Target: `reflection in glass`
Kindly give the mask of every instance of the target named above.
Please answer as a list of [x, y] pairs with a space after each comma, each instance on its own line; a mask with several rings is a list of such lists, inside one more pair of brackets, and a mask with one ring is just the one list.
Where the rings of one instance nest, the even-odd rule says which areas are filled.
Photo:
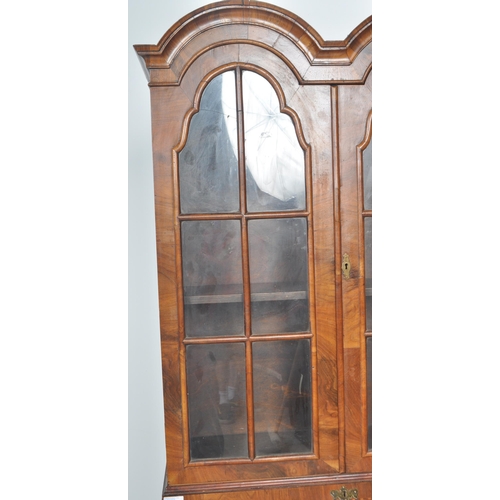
[[368, 433], [367, 437], [368, 441], [368, 450], [371, 451], [372, 449], [372, 337], [366, 337], [366, 350], [367, 372], [367, 407], [368, 429]]
[[364, 219], [364, 230], [365, 252], [365, 289], [366, 311], [366, 331], [372, 331], [372, 217], [368, 217]]
[[364, 210], [372, 210], [372, 142], [371, 140], [367, 147], [363, 152], [363, 173], [364, 195]]
[[187, 345], [186, 350], [190, 451], [191, 460], [248, 457], [245, 376], [245, 344], [217, 344]]
[[249, 212], [305, 209], [305, 154], [298, 141], [294, 125], [290, 117], [280, 111], [280, 105], [276, 92], [268, 81], [256, 73], [244, 70], [242, 79], [243, 87], [243, 101], [245, 136], [245, 146], [247, 181], [247, 206]]
[[185, 327], [186, 337], [244, 335], [243, 291], [242, 276], [241, 238], [240, 222], [233, 220], [220, 220], [218, 221], [185, 221], [181, 223], [184, 297]]
[[213, 79], [204, 90], [200, 105], [200, 109], [191, 120], [187, 142], [179, 156], [180, 199], [181, 213], [214, 213], [239, 211], [239, 189], [237, 153], [233, 151], [232, 143], [236, 143], [237, 135], [235, 73], [231, 71], [222, 74]]
[[266, 341], [253, 343], [253, 365], [255, 436], [256, 457], [294, 454], [306, 454], [312, 452], [311, 392], [310, 340], [287, 341]]
[[250, 269], [252, 334], [303, 332], [309, 330], [307, 240], [307, 222], [305, 218], [291, 218], [287, 219], [249, 220], [248, 226]]

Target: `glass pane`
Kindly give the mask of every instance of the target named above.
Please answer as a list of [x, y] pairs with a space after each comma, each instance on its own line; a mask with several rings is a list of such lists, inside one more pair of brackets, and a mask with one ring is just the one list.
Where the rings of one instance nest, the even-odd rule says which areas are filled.
[[368, 450], [371, 451], [372, 449], [372, 337], [367, 337], [366, 342], [366, 349], [367, 371], [367, 406], [368, 428]]
[[364, 230], [365, 252], [365, 289], [366, 311], [366, 331], [372, 331], [372, 217], [364, 218]]
[[203, 92], [199, 112], [192, 117], [187, 143], [179, 156], [179, 169], [181, 208], [181, 213], [206, 213], [235, 212], [239, 211], [239, 190], [237, 153], [235, 154], [233, 144], [237, 144], [236, 97], [235, 88], [235, 76], [233, 71], [222, 74], [212, 80]]
[[243, 101], [245, 136], [245, 147], [247, 182], [247, 207], [249, 212], [305, 209], [305, 154], [298, 141], [294, 125], [290, 117], [280, 111], [280, 106], [276, 92], [268, 81], [254, 72], [243, 71]]
[[307, 232], [307, 222], [305, 218], [291, 218], [289, 219], [252, 220], [248, 224], [250, 268], [252, 333], [256, 334], [302, 332], [309, 331]]
[[363, 152], [363, 173], [364, 195], [364, 207], [367, 211], [372, 209], [372, 142], [371, 140], [367, 147]]
[[311, 386], [310, 345], [309, 340], [288, 341], [266, 341], [253, 343], [254, 400], [255, 436], [256, 457], [265, 456], [312, 453]]
[[185, 327], [186, 337], [196, 337], [238, 335], [244, 335], [243, 290], [242, 277], [241, 236], [240, 222], [233, 220], [223, 220], [219, 221], [186, 221], [181, 223], [184, 297]]
[[191, 460], [248, 457], [245, 376], [245, 344], [217, 344], [187, 345], [186, 354], [190, 447]]

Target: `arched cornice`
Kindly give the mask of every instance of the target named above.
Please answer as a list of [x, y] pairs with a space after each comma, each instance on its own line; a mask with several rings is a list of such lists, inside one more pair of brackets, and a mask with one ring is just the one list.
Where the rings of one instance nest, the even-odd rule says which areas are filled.
[[[170, 28], [156, 45], [133, 45], [136, 51], [143, 61], [144, 68], [150, 80], [170, 85], [179, 83], [190, 64], [203, 53], [219, 46], [244, 43], [257, 45], [268, 49], [283, 59], [299, 75], [299, 79], [305, 82], [332, 80], [323, 69], [327, 67], [345, 67], [345, 76], [340, 80], [354, 80], [348, 69], [363, 52], [365, 57], [361, 64], [367, 67], [371, 62], [372, 20], [370, 16], [351, 32], [344, 41], [324, 41], [315, 29], [298, 16], [282, 8], [263, 2], [244, 0], [227, 0], [205, 6], [185, 16]], [[156, 73], [155, 79], [151, 73]]]

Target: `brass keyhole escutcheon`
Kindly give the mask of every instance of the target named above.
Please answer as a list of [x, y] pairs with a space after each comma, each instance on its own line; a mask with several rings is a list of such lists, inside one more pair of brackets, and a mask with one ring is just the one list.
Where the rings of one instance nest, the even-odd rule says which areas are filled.
[[353, 489], [349, 490], [342, 486], [340, 490], [333, 490], [332, 489], [331, 494], [334, 500], [349, 500], [358, 499], [358, 493], [357, 489]]
[[342, 267], [342, 273], [345, 279], [349, 279], [350, 277], [351, 264], [350, 262], [349, 255], [345, 252], [343, 256]]

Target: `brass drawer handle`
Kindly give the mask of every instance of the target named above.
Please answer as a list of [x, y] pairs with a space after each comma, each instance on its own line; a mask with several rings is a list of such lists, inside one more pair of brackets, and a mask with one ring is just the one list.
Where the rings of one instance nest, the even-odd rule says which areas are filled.
[[332, 489], [331, 494], [334, 500], [345, 500], [358, 499], [358, 493], [357, 489], [353, 489], [349, 490], [342, 486], [340, 490], [333, 490]]

